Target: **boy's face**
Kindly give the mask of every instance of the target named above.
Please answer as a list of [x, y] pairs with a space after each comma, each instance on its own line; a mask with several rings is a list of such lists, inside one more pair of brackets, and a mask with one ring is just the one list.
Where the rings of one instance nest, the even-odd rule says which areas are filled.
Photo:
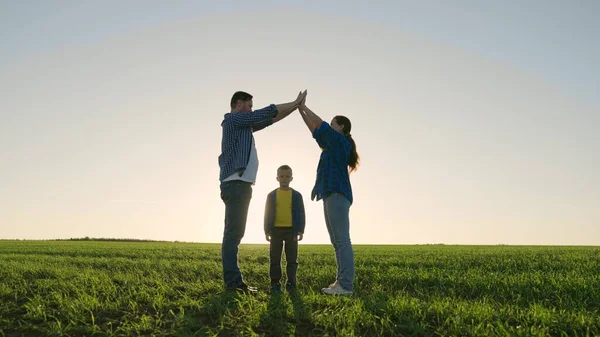
[[292, 172], [293, 171], [284, 169], [281, 169], [277, 171], [277, 180], [280, 184], [280, 187], [285, 188], [289, 187], [290, 182], [293, 180]]

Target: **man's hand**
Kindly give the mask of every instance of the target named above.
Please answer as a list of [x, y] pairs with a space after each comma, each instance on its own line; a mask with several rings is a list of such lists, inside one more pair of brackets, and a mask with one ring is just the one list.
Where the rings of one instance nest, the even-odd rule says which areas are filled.
[[271, 235], [270, 234], [266, 234], [266, 241], [270, 242], [271, 240]]
[[305, 100], [307, 95], [307, 90], [303, 91], [305, 92], [300, 91], [298, 95], [298, 96], [295, 101], [294, 101], [297, 106], [301, 105]]
[[300, 91], [296, 100], [297, 104], [299, 104], [304, 101], [305, 101], [307, 94], [307, 90], [306, 88], [304, 92]]
[[273, 123], [276, 123], [283, 119], [289, 115], [295, 110], [299, 108], [300, 103], [304, 100], [307, 94], [307, 90], [303, 91], [305, 92], [300, 92], [295, 100], [288, 103], [278, 104], [276, 106], [278, 113], [273, 119]]
[[307, 106], [305, 106], [306, 100], [306, 95], [305, 95], [301, 102], [299, 104], [299, 109], [303, 109]]
[[296, 237], [293, 239], [296, 241], [301, 241], [303, 238], [303, 233], [298, 233]]

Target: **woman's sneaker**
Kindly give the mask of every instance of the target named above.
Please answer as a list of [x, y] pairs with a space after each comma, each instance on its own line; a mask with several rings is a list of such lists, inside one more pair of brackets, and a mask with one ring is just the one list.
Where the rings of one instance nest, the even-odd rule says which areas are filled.
[[323, 287], [322, 292], [329, 295], [341, 295], [348, 296], [353, 294], [353, 291], [344, 289], [338, 284], [332, 287], [328, 288], [324, 288]]

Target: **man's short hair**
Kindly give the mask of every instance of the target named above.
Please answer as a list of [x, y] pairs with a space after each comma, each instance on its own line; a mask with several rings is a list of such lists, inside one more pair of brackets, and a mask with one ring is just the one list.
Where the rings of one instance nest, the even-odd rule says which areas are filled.
[[233, 110], [236, 107], [237, 103], [238, 100], [247, 101], [251, 100], [254, 97], [250, 94], [242, 91], [238, 91], [234, 93], [231, 99], [230, 105]]

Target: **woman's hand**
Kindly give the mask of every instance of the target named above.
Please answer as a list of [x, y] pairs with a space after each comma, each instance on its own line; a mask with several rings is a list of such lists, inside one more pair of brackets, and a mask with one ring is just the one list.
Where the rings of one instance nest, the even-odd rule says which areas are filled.
[[300, 106], [305, 100], [306, 99], [307, 91], [306, 89], [304, 92], [300, 91], [298, 95], [298, 96], [295, 101], [296, 105]]

